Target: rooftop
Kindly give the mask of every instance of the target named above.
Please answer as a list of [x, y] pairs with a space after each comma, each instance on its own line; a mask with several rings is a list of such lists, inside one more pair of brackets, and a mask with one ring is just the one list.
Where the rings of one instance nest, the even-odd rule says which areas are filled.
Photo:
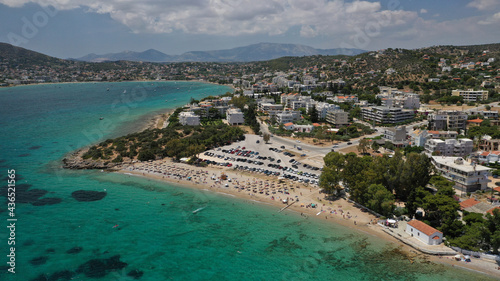
[[461, 209], [463, 209], [471, 207], [481, 202], [474, 198], [470, 198], [468, 199], [461, 202], [460, 201], [460, 205]]
[[461, 171], [468, 172], [473, 172], [488, 171], [493, 169], [487, 167], [475, 164], [472, 164], [469, 162], [464, 161], [462, 157], [457, 157], [435, 156], [431, 156], [432, 160], [433, 161], [439, 164], [447, 166]]
[[443, 233], [434, 228], [421, 221], [414, 219], [407, 223], [409, 225], [420, 231], [428, 236], [429, 236], [437, 232], [441, 233]]

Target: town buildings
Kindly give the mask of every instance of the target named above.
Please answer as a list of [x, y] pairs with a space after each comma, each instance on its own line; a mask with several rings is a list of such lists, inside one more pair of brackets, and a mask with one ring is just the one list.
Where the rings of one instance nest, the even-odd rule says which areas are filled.
[[229, 125], [243, 125], [244, 123], [244, 115], [239, 108], [231, 108], [226, 111], [226, 119]]
[[183, 125], [195, 126], [200, 125], [200, 116], [197, 115], [190, 111], [184, 111], [179, 113], [179, 122]]
[[472, 153], [473, 149], [473, 141], [470, 139], [461, 138], [463, 139], [448, 139], [444, 140], [438, 139], [428, 139], [425, 144], [425, 150], [426, 154], [430, 155], [453, 156], [467, 156]]
[[428, 245], [438, 245], [442, 243], [443, 237], [443, 233], [421, 221], [414, 219], [407, 223], [406, 232], [407, 233], [416, 238], [422, 242]]
[[489, 99], [488, 98], [488, 91], [482, 90], [471, 90], [473, 89], [466, 90], [462, 90], [458, 89], [452, 91], [452, 96], [460, 96], [464, 98], [464, 102], [468, 103], [469, 102], [475, 102], [485, 100]]
[[444, 111], [440, 111], [433, 113], [429, 114], [428, 117], [429, 126], [431, 130], [465, 130], [467, 123], [467, 113], [460, 111], [442, 110]]
[[406, 136], [407, 136], [406, 127], [404, 126], [399, 126], [395, 127], [389, 127], [384, 130], [383, 138], [393, 143], [397, 147], [401, 146], [405, 146]]
[[373, 107], [366, 107], [362, 108], [362, 116], [365, 121], [374, 121], [378, 123], [387, 124], [395, 124], [404, 122], [410, 120], [414, 118], [414, 112], [410, 110], [406, 110], [401, 108], [389, 107], [375, 106]]
[[344, 126], [349, 124], [348, 113], [340, 109], [335, 109], [337, 110], [331, 110], [327, 112], [326, 117], [326, 121], [335, 127], [339, 127]]
[[492, 169], [473, 163], [467, 162], [461, 157], [431, 156], [431, 162], [442, 176], [449, 180], [453, 181], [455, 184], [454, 188], [463, 192], [473, 192], [479, 190], [486, 190], [489, 181], [488, 177]]

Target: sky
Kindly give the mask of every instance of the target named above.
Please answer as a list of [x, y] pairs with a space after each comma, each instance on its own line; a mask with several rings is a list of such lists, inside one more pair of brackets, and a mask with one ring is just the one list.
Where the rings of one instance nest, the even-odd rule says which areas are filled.
[[437, 45], [468, 45], [492, 43], [500, 43], [500, 0], [381, 0], [377, 1], [341, 0], [0, 0], [0, 41], [60, 58], [76, 58], [91, 53], [102, 54], [119, 52], [127, 50], [136, 51], [155, 49], [170, 55], [177, 55], [185, 52], [227, 49], [264, 42], [300, 44], [322, 49], [341, 48], [354, 48], [366, 50], [378, 50], [388, 48], [403, 48], [412, 49]]

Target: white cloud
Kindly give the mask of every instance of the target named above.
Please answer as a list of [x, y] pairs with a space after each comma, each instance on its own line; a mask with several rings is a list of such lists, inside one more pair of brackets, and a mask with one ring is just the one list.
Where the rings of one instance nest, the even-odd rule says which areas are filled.
[[418, 17], [418, 13], [385, 7], [380, 2], [358, 1], [349, 2], [342, 0], [255, 0], [251, 1], [237, 0], [169, 0], [165, 1], [151, 0], [131, 1], [114, 0], [0, 0], [0, 3], [13, 7], [18, 7], [30, 2], [37, 3], [43, 6], [51, 5], [60, 10], [79, 8], [87, 8], [92, 12], [108, 14], [115, 20], [129, 27], [135, 33], [168, 33], [179, 31], [190, 34], [205, 34], [231, 36], [250, 34], [261, 34], [274, 35], [283, 34], [298, 26], [302, 37], [328, 36], [346, 34], [351, 34], [360, 29], [393, 26], [404, 26], [410, 24]]
[[421, 15], [422, 14], [428, 13], [428, 10], [422, 8], [420, 11]]
[[496, 0], [473, 0], [466, 6], [475, 8], [479, 10], [486, 10], [498, 5], [500, 1]]
[[483, 25], [488, 25], [498, 23], [500, 23], [500, 12], [497, 13], [489, 17], [484, 20], [479, 21], [478, 24]]

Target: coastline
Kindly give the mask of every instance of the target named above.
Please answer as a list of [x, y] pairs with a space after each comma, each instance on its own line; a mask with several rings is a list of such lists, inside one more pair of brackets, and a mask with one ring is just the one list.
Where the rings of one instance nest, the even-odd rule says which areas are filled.
[[[124, 175], [142, 177], [158, 181], [167, 182], [181, 187], [206, 191], [268, 205], [275, 207], [277, 212], [293, 212], [302, 216], [306, 219], [312, 219], [326, 223], [332, 223], [338, 226], [345, 227], [376, 237], [387, 243], [393, 244], [412, 262], [417, 259], [476, 272], [495, 278], [500, 277], [500, 273], [495, 262], [475, 259], [470, 263], [455, 261], [452, 256], [436, 256], [423, 253], [405, 244], [384, 232], [377, 222], [377, 218], [368, 212], [364, 212], [344, 198], [340, 198], [334, 201], [325, 200], [324, 195], [320, 194], [318, 188], [286, 181], [280, 181], [276, 178], [248, 172], [244, 172], [215, 166], [203, 167], [197, 167], [182, 163], [176, 163], [169, 159], [163, 159], [150, 162], [139, 162], [131, 164], [123, 164], [113, 170]], [[274, 190], [287, 190], [289, 194], [279, 192], [266, 194], [265, 190]], [[286, 198], [292, 203], [285, 209], [287, 205], [281, 201]], [[317, 204], [316, 208], [307, 208], [308, 204]], [[222, 180], [222, 175], [226, 175], [226, 180]], [[264, 194], [258, 191], [264, 189]], [[253, 192], [254, 188], [258, 192]]]
[[20, 84], [11, 84], [7, 86], [0, 86], [0, 89], [5, 88], [9, 88], [22, 86], [41, 85], [49, 85], [68, 84], [72, 84], [89, 83], [93, 84], [104, 83], [115, 83], [138, 82], [148, 82], [146, 83], [153, 82], [196, 82], [217, 85], [222, 86], [226, 86], [233, 89], [233, 90], [237, 89], [231, 84], [220, 84], [213, 82], [201, 80], [128, 80], [126, 81], [75, 81], [55, 82], [38, 83]]
[[[142, 164], [159, 165], [163, 164], [170, 165], [183, 169], [185, 173], [198, 171], [210, 175], [215, 174], [220, 177], [223, 171], [230, 179], [236, 179], [238, 183], [246, 183], [258, 186], [262, 182], [264, 186], [267, 180], [269, 187], [273, 182], [276, 187], [279, 181], [276, 177], [270, 177], [255, 173], [235, 171], [231, 169], [211, 166], [202, 168], [180, 163], [175, 163], [169, 159], [164, 159], [150, 162], [126, 163], [115, 163], [111, 166], [106, 165], [93, 167], [82, 165], [79, 169], [103, 169], [131, 176], [140, 176], [156, 180], [167, 182], [187, 188], [193, 188], [236, 197], [242, 199], [274, 206], [277, 211], [286, 206], [280, 200], [286, 197], [294, 199], [298, 195], [300, 200], [282, 212], [292, 211], [310, 219], [320, 220], [326, 223], [332, 223], [371, 235], [394, 245], [405, 253], [408, 259], [423, 258], [432, 262], [479, 272], [498, 279], [500, 272], [493, 263], [474, 259], [472, 263], [457, 262], [452, 259], [420, 253], [384, 232], [376, 223], [376, 217], [359, 209], [344, 199], [338, 199], [333, 202], [322, 200], [323, 196], [317, 187], [309, 187], [303, 184], [292, 183], [288, 182], [287, 187], [294, 187], [288, 190], [290, 194], [276, 193], [274, 201], [269, 198], [273, 195], [266, 196], [256, 193], [234, 189], [234, 184], [222, 185], [222, 180], [217, 184], [211, 178], [207, 181], [208, 185], [201, 181], [187, 180], [181, 177], [165, 177], [161, 174], [127, 169]], [[152, 118], [144, 119], [142, 130], [158, 127], [161, 121], [169, 118], [163, 115], [172, 113], [175, 108], [161, 110], [165, 113], [156, 113]], [[81, 160], [81, 156], [89, 147], [83, 147], [69, 154], [76, 161]], [[312, 208], [300, 207], [301, 203], [307, 205], [312, 203], [317, 204], [319, 208]], [[66, 166], [66, 168], [76, 168]]]

